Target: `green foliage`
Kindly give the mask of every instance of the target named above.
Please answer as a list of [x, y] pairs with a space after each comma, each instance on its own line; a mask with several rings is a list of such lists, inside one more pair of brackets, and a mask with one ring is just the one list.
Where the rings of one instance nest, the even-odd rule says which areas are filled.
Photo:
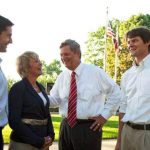
[[56, 60], [53, 60], [50, 64], [46, 66], [46, 73], [52, 76], [56, 76], [56, 75], [60, 74], [61, 70], [60, 71], [61, 66], [60, 61], [59, 61], [55, 59]]
[[8, 92], [12, 86], [16, 81], [17, 80], [11, 79], [9, 76], [7, 80]]
[[41, 75], [38, 79], [38, 81], [44, 85], [46, 88], [46, 83], [54, 83], [57, 77], [61, 72], [62, 71], [61, 69], [61, 65], [60, 61], [59, 61], [55, 59], [56, 60], [54, 60], [48, 65], [43, 61], [42, 60], [43, 70], [43, 75]]
[[[86, 42], [87, 44], [87, 50], [84, 54], [86, 64], [87, 63], [89, 63], [94, 64], [100, 67], [102, 67], [103, 66], [104, 52], [105, 47], [106, 49], [106, 71], [113, 79], [115, 72], [115, 50], [113, 42], [111, 37], [107, 37], [107, 40], [105, 37], [105, 27], [101, 26], [102, 27], [99, 27], [97, 31], [89, 33], [88, 41]], [[131, 29], [135, 27], [141, 26], [145, 26], [149, 28], [150, 28], [150, 23], [149, 25], [150, 19], [150, 15], [148, 14], [145, 15], [141, 14], [137, 14], [139, 15], [134, 15], [125, 21], [121, 21], [117, 20], [114, 19], [110, 21], [111, 24], [114, 32], [116, 33], [117, 32], [117, 28], [118, 26], [119, 40], [119, 49], [118, 58], [117, 77], [117, 83], [120, 83], [121, 78], [123, 73], [129, 68], [131, 67], [133, 60], [128, 51], [128, 50], [125, 37], [126, 32]], [[105, 45], [105, 40], [107, 44]]]
[[[117, 138], [118, 130], [118, 116], [115, 116], [111, 117], [105, 125], [104, 124], [103, 131], [103, 139], [116, 138]], [[60, 123], [62, 119], [60, 115], [56, 114], [52, 114], [52, 120], [54, 128], [55, 134], [55, 141], [58, 141], [59, 133]], [[7, 127], [6, 125], [3, 131], [4, 143], [9, 143], [10, 139], [9, 138], [11, 131], [10, 127], [9, 126], [8, 124]]]
[[100, 28], [96, 31], [98, 32], [93, 32], [89, 33], [88, 42], [86, 43], [87, 45], [87, 50], [83, 55], [84, 58], [86, 63], [91, 63], [101, 67], [103, 66], [103, 60], [104, 50], [104, 46], [103, 46], [105, 42], [104, 39], [104, 32], [105, 34], [104, 28]]

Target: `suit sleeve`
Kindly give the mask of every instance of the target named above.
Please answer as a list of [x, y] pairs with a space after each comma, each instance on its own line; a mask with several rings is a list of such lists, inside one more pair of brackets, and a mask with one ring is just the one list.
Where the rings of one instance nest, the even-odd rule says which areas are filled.
[[48, 133], [50, 137], [54, 140], [55, 136], [54, 130], [52, 122], [51, 115], [49, 113], [48, 126]]

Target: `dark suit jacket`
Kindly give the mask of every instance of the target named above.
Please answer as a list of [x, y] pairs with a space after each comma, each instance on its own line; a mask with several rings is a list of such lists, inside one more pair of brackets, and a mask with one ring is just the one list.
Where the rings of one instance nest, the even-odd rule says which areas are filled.
[[[36, 147], [41, 148], [44, 143], [44, 138], [45, 136], [49, 136], [53, 138], [54, 140], [54, 132], [50, 114], [49, 109], [49, 100], [42, 85], [37, 82], [37, 84], [47, 101], [47, 103], [45, 107], [43, 101], [41, 98], [38, 94], [34, 89], [30, 83], [26, 78], [25, 78], [20, 81], [14, 84], [11, 89], [9, 93], [9, 124], [12, 129], [11, 138], [13, 140], [19, 142], [30, 144]], [[36, 119], [40, 120], [48, 118], [48, 122], [47, 126], [34, 126], [25, 124], [21, 121], [23, 118]]]

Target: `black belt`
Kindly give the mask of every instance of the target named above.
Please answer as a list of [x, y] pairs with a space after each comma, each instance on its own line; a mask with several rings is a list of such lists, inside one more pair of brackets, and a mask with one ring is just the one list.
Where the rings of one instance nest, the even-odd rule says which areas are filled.
[[95, 121], [91, 119], [77, 119], [77, 123], [80, 123], [78, 124], [83, 123], [93, 123]]
[[150, 124], [143, 124], [145, 125], [140, 124], [136, 124], [129, 122], [125, 123], [132, 128], [134, 129], [141, 130], [150, 130]]
[[[81, 124], [82, 123], [93, 123], [95, 121], [91, 119], [77, 119], [77, 123]], [[67, 122], [67, 118], [63, 117], [63, 120], [64, 118]]]

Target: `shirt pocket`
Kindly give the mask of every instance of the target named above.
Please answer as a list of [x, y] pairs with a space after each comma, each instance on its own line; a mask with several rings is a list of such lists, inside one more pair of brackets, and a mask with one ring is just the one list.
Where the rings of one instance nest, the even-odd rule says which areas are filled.
[[100, 95], [101, 92], [100, 91], [97, 87], [90, 84], [86, 84], [84, 85], [79, 87], [78, 92], [78, 99], [82, 101], [86, 101], [93, 100], [95, 99], [93, 98], [97, 96]]
[[139, 87], [138, 85], [139, 89], [138, 87], [140, 95], [144, 95], [142, 96], [146, 95], [150, 95], [150, 68], [149, 67], [145, 67], [141, 73], [139, 77]]
[[[62, 86], [59, 91], [59, 95], [62, 101], [64, 101], [68, 100], [69, 95], [70, 85], [69, 83], [65, 83], [65, 86]], [[62, 83], [62, 85], [63, 85], [63, 84]]]
[[150, 95], [150, 77], [146, 77], [148, 76], [141, 78], [141, 89], [140, 90], [143, 95], [146, 94], [146, 95]]

